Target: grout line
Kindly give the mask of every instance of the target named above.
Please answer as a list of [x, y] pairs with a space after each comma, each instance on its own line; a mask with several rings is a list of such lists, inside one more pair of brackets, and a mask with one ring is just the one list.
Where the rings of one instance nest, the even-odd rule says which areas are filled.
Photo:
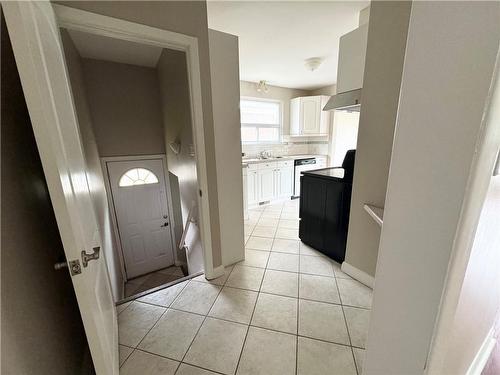
[[[352, 344], [351, 335], [349, 331], [349, 326], [348, 326], [346, 317], [343, 304], [342, 303], [342, 298], [340, 293], [340, 289], [337, 282], [336, 277], [335, 278], [335, 282], [341, 303], [341, 307], [343, 316], [344, 318], [344, 322], [348, 336], [350, 345], [352, 359], [353, 359], [355, 370], [357, 375], [360, 375], [358, 371], [358, 370], [354, 353], [354, 349], [352, 348]], [[335, 276], [335, 272], [334, 269], [333, 269], [334, 273]], [[333, 267], [333, 265], [332, 264], [332, 269]]]
[[[298, 287], [297, 294], [298, 298], [297, 299], [297, 314], [296, 318], [297, 322], [296, 333], [296, 353], [295, 370], [295, 374], [298, 375], [298, 366], [299, 346], [299, 323], [300, 303], [300, 284], [301, 282], [300, 273], [297, 276], [298, 277], [298, 281], [297, 285]], [[299, 273], [300, 271], [300, 256], [299, 254], [298, 261], [298, 267]]]
[[257, 296], [252, 312], [245, 337], [243, 341], [243, 344], [239, 355], [235, 373], [237, 373], [241, 359], [243, 351], [244, 350], [248, 335], [249, 331], [253, 318], [257, 304], [259, 300], [260, 292], [264, 279], [267, 267], [267, 265], [269, 261], [269, 255], [266, 262], [266, 267], [262, 276], [260, 284], [259, 289], [257, 292]]
[[[217, 295], [213, 301], [209, 309], [208, 310], [207, 314], [204, 315], [204, 318], [193, 338], [190, 343], [180, 362], [183, 363], [187, 354], [192, 346], [193, 343], [197, 337], [206, 320], [208, 316], [208, 315], [220, 294], [224, 286], [221, 286]], [[233, 269], [230, 273], [235, 269], [233, 267]], [[229, 279], [229, 274], [228, 277]]]

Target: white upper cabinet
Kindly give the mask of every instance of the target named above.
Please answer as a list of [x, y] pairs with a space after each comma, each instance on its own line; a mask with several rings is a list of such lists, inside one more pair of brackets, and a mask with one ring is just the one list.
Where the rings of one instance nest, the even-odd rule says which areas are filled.
[[328, 136], [329, 127], [330, 113], [322, 110], [329, 98], [328, 96], [310, 96], [306, 97], [299, 97], [291, 100], [290, 109], [290, 136]]
[[341, 93], [362, 88], [363, 86], [363, 82], [365, 62], [368, 31], [368, 24], [358, 26], [358, 28], [344, 35], [340, 38], [339, 51], [336, 92]]

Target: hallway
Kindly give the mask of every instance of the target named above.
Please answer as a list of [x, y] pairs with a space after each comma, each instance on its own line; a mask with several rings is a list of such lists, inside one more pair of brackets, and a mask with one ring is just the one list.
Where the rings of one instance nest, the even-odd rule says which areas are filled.
[[369, 321], [372, 295], [372, 291], [340, 271], [340, 265], [300, 242], [298, 238], [298, 200], [251, 209], [249, 220], [245, 221], [246, 259], [233, 267], [227, 267], [223, 277], [209, 282], [200, 276], [118, 306], [121, 374], [175, 374], [179, 375], [198, 374], [261, 374], [300, 375], [331, 374], [360, 375]]

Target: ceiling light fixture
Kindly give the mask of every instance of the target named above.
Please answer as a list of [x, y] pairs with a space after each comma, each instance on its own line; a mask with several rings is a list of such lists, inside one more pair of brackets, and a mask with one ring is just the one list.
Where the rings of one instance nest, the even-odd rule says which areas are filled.
[[320, 57], [311, 57], [313, 58], [309, 58], [304, 61], [305, 67], [312, 72], [319, 68], [319, 67], [322, 63], [324, 59]]
[[261, 80], [257, 83], [257, 88], [255, 89], [259, 92], [267, 93], [268, 92], [268, 88], [267, 84], [265, 80]]

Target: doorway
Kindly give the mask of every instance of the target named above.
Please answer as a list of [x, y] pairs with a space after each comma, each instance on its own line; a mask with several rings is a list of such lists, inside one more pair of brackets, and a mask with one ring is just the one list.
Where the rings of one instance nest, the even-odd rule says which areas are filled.
[[162, 158], [123, 160], [123, 158], [111, 158], [105, 162], [105, 169], [109, 186], [114, 217], [115, 231], [128, 280], [156, 271], [175, 265], [174, 244], [172, 229], [173, 225], [170, 215], [171, 210], [169, 196], [168, 186], [165, 173], [166, 166]]

